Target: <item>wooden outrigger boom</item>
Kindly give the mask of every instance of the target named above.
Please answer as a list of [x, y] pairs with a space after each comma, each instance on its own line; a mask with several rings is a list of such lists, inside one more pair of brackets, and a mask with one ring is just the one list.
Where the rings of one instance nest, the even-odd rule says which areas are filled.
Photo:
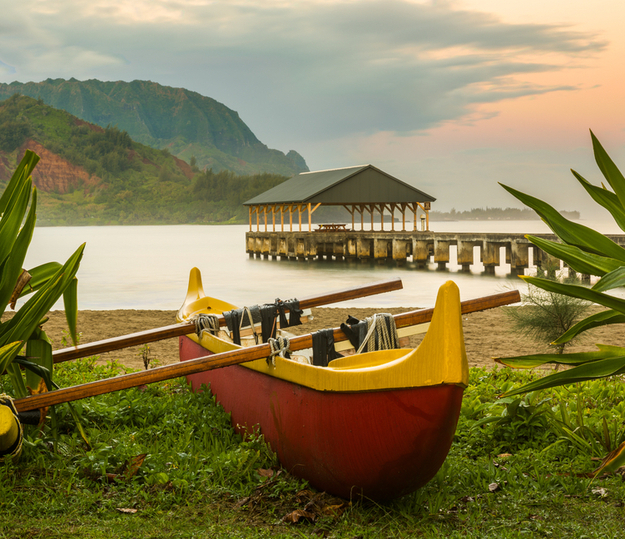
[[[100, 354], [130, 347], [190, 334], [195, 332], [195, 327], [193, 323], [179, 323], [171, 325], [81, 345], [62, 349], [53, 352], [53, 361], [57, 363]], [[401, 279], [393, 279], [310, 297], [299, 300], [300, 309], [308, 309], [321, 306], [365, 297], [402, 289], [403, 285]], [[220, 327], [225, 325], [224, 317], [219, 315]]]
[[[170, 379], [268, 357], [271, 352], [269, 344], [262, 344], [254, 346], [202, 357], [180, 363], [159, 367], [142, 372], [129, 374], [26, 397], [13, 401], [18, 412], [38, 409], [54, 405]], [[461, 302], [461, 313], [465, 314], [519, 302], [520, 294], [517, 290]], [[425, 309], [405, 313], [394, 316], [397, 328], [412, 326], [429, 322], [432, 318], [434, 309]], [[292, 338], [289, 343], [292, 351], [310, 348], [312, 344], [312, 336], [308, 334]], [[117, 346], [123, 338], [118, 338], [116, 348], [105, 348], [104, 341], [92, 344], [102, 347], [98, 353], [152, 341], [137, 341], [135, 336], [141, 334], [134, 334], [126, 337], [125, 343], [132, 342], [123, 346]], [[329, 297], [334, 296], [333, 301], [343, 301], [336, 299], [336, 293], [300, 301], [300, 307], [305, 302], [306, 308], [330, 303]], [[155, 340], [191, 333], [195, 330], [192, 324], [178, 324], [180, 333], [169, 335]], [[338, 328], [334, 330], [334, 342], [347, 340], [345, 334]], [[159, 331], [171, 331], [165, 328], [158, 330], [152, 330], [151, 338]], [[63, 361], [84, 356], [80, 355], [73, 357], [64, 357]], [[91, 355], [95, 353], [92, 348], [86, 355]], [[89, 345], [84, 345], [81, 350], [86, 350]], [[389, 280], [386, 285], [390, 287], [389, 283], [397, 283]], [[314, 303], [322, 298], [324, 302]], [[353, 290], [344, 292], [354, 294]], [[352, 295], [349, 299], [360, 296]]]

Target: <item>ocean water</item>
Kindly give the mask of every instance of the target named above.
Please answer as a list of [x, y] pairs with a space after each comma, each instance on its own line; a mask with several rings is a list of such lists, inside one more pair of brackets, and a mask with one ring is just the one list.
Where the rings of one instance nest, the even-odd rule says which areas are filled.
[[[461, 273], [455, 262], [455, 247], [450, 254], [451, 260], [447, 270], [438, 271], [432, 263], [428, 269], [418, 269], [410, 263], [401, 268], [391, 265], [363, 264], [359, 262], [311, 261], [306, 262], [279, 260], [250, 259], [245, 251], [245, 225], [201, 226], [184, 225], [180, 226], [45, 227], [36, 229], [26, 262], [27, 268], [52, 260], [64, 262], [81, 243], [87, 242], [78, 276], [79, 282], [78, 299], [81, 310], [142, 309], [178, 309], [185, 296], [190, 268], [197, 267], [201, 270], [206, 293], [240, 306], [271, 302], [275, 299], [300, 298], [382, 280], [402, 278], [403, 290], [346, 302], [341, 306], [402, 307], [430, 307], [434, 304], [438, 288], [448, 279], [458, 283], [463, 301], [516, 288], [524, 290], [526, 286], [518, 277], [510, 276], [508, 265], [497, 268], [495, 275], [485, 275], [480, 264], [471, 267], [471, 273]], [[442, 232], [508, 232], [531, 233], [550, 232], [541, 221], [459, 221], [431, 223], [430, 229]], [[584, 223], [605, 233], [620, 233], [616, 227], [607, 223]], [[63, 309], [61, 301], [54, 308]]]

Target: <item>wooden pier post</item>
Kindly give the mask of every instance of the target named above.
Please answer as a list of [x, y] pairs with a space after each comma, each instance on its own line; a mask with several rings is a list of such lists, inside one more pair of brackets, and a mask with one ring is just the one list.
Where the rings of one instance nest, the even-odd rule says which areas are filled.
[[470, 267], [474, 262], [474, 247], [475, 243], [469, 241], [457, 240], [457, 264], [461, 266], [461, 272], [470, 272]]
[[396, 264], [400, 266], [406, 264], [407, 252], [407, 242], [402, 240], [392, 239], [392, 257]]
[[413, 240], [413, 247], [412, 251], [413, 255], [413, 260], [417, 265], [417, 267], [421, 268], [426, 266], [429, 259], [429, 249], [428, 242], [424, 240]]
[[490, 274], [494, 274], [496, 266], [500, 265], [500, 244], [488, 241], [484, 241], [482, 245], [481, 252], [481, 260], [483, 264], [485, 269], [485, 273]]
[[438, 264], [438, 270], [444, 270], [449, 262], [449, 250], [450, 242], [446, 241], [434, 240], [434, 262]]
[[523, 275], [525, 268], [529, 267], [529, 243], [521, 243], [517, 241], [512, 241], [510, 245], [510, 257], [511, 273], [515, 275]]

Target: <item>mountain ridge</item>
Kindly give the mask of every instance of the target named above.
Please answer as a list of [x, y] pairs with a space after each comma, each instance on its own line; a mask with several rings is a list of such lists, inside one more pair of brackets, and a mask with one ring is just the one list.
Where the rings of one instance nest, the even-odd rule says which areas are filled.
[[293, 149], [286, 153], [269, 148], [259, 140], [234, 110], [211, 98], [190, 90], [161, 85], [151, 81], [101, 81], [97, 79], [82, 81], [75, 79], [49, 79], [39, 82], [16, 82], [0, 84], [0, 103], [16, 93], [38, 99], [55, 108], [62, 109], [83, 120], [101, 127], [113, 126], [128, 133], [134, 141], [159, 149], [167, 149], [173, 155], [189, 163], [193, 160], [200, 169], [228, 170], [238, 174], [250, 174], [266, 172], [289, 176], [308, 170], [304, 158]]
[[286, 176], [268, 173], [237, 175], [230, 171], [215, 172], [211, 169], [202, 171], [170, 153], [167, 149], [159, 150], [134, 141], [126, 132], [114, 127], [103, 128], [80, 119], [61, 109], [51, 107], [42, 100], [16, 94], [0, 103], [0, 194], [27, 149], [34, 151], [41, 158], [33, 173], [33, 181], [39, 192], [38, 225], [178, 224], [228, 222], [242, 222], [248, 215], [242, 202], [286, 180]]

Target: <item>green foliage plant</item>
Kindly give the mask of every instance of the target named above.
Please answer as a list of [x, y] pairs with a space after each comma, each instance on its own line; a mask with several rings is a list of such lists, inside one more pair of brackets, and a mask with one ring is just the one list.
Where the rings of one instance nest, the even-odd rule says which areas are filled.
[[[521, 296], [523, 307], [519, 308], [506, 309], [505, 313], [513, 323], [512, 331], [532, 339], [538, 343], [551, 343], [575, 325], [578, 320], [588, 311], [590, 304], [585, 300], [545, 290], [528, 283], [528, 291]], [[556, 344], [557, 353], [562, 354], [565, 348], [572, 341]]]
[[[79, 247], [64, 264], [50, 262], [28, 270], [23, 269], [24, 262], [32, 237], [36, 221], [37, 191], [33, 186], [31, 174], [40, 158], [28, 149], [0, 198], [0, 312], [4, 312], [9, 305], [14, 309], [17, 299], [30, 296], [10, 319], [0, 322], [0, 373], [8, 372], [15, 397], [28, 396], [28, 387], [37, 391], [43, 375], [48, 390], [52, 390], [52, 350], [50, 341], [40, 326], [45, 322], [45, 315], [62, 295], [69, 329], [72, 339], [76, 344], [77, 284], [76, 275], [84, 249], [84, 244]], [[17, 355], [25, 347], [25, 356]], [[24, 376], [20, 367], [26, 368]]]
[[[559, 242], [542, 239], [531, 235], [526, 236], [531, 242], [552, 256], [562, 260], [576, 272], [600, 277], [591, 288], [568, 282], [561, 282], [539, 277], [522, 276], [526, 282], [550, 293], [559, 294], [604, 306], [608, 309], [587, 317], [574, 325], [553, 341], [553, 345], [563, 345], [589, 329], [605, 325], [625, 322], [625, 301], [605, 292], [625, 285], [625, 249], [607, 237], [592, 229], [564, 218], [553, 207], [538, 199], [503, 184], [504, 188], [525, 204], [534, 209], [558, 237]], [[625, 348], [600, 344], [596, 352], [561, 354], [540, 354], [509, 358], [498, 358], [499, 362], [515, 368], [531, 368], [548, 363], [563, 364], [574, 368], [545, 377], [513, 391], [509, 395], [625, 373]], [[573, 170], [573, 174], [594, 200], [610, 212], [621, 229], [625, 231], [625, 179], [591, 131], [595, 159], [610, 189], [604, 184], [596, 187]]]
[[[609, 238], [590, 228], [566, 219], [544, 201], [501, 184], [504, 188], [519, 200], [536, 211], [558, 238], [559, 242], [547, 240], [528, 235], [531, 242], [553, 257], [561, 259], [576, 272], [600, 277], [591, 288], [575, 284], [555, 281], [539, 277], [522, 276], [528, 283], [548, 292], [603, 305], [607, 310], [587, 317], [574, 325], [552, 342], [555, 346], [562, 346], [578, 335], [592, 328], [625, 322], [625, 301], [606, 292], [625, 286], [625, 249]], [[570, 369], [547, 376], [510, 391], [504, 396], [510, 396], [533, 391], [625, 374], [625, 347], [597, 344], [598, 351], [593, 352], [562, 354], [539, 354], [496, 359], [500, 363], [516, 368], [531, 368], [549, 363], [568, 365]], [[591, 131], [595, 160], [606, 182], [597, 187], [575, 171], [571, 172], [595, 202], [607, 210], [621, 229], [625, 231], [625, 178]], [[622, 443], [607, 459], [597, 471], [612, 470], [625, 464], [625, 443]]]

